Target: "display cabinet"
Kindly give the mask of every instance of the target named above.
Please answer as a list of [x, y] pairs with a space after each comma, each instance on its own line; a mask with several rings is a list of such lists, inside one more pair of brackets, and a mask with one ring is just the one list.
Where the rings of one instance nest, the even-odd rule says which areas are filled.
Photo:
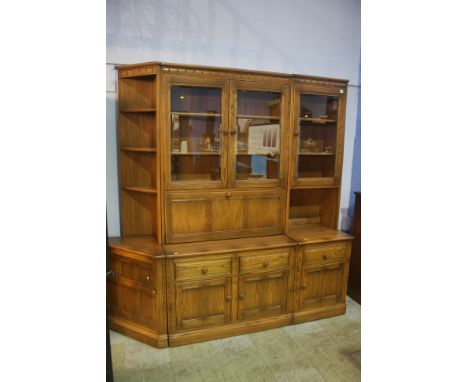
[[298, 78], [294, 78], [293, 113], [292, 123], [293, 127], [291, 154], [292, 165], [290, 174], [292, 186], [339, 185], [342, 167], [346, 89], [325, 87], [319, 84], [305, 84]]
[[121, 237], [110, 240], [111, 260], [115, 275], [107, 284], [110, 328], [158, 347], [178, 345], [277, 327], [289, 324], [343, 313], [347, 306], [345, 300], [351, 236], [337, 231], [342, 167], [347, 81], [298, 75], [153, 62], [119, 67], [119, 164]]

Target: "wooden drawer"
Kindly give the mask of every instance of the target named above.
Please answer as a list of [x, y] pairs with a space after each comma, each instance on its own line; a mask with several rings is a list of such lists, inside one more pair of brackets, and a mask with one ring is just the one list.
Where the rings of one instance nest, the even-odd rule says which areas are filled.
[[327, 262], [329, 261], [344, 260], [346, 253], [347, 243], [335, 243], [337, 244], [314, 245], [304, 247], [304, 264], [321, 261], [321, 262], [325, 261]]
[[231, 275], [231, 258], [222, 258], [224, 259], [206, 260], [192, 260], [176, 261], [175, 266], [176, 281], [190, 279], [211, 278], [215, 276], [226, 275]]
[[273, 269], [284, 268], [288, 267], [289, 259], [289, 250], [277, 251], [267, 251], [255, 252], [248, 254], [243, 254], [240, 258], [240, 273], [262, 271], [267, 271]]

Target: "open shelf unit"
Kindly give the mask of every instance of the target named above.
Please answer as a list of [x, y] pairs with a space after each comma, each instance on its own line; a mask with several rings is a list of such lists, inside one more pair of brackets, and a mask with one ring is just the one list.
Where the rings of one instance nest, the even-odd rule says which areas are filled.
[[136, 73], [130, 76], [119, 76], [119, 144], [120, 148], [119, 157], [119, 166], [121, 214], [121, 227], [122, 235], [127, 236], [152, 235], [159, 240], [158, 215], [159, 198], [158, 193], [157, 118], [157, 93], [158, 71], [156, 67], [152, 72]]

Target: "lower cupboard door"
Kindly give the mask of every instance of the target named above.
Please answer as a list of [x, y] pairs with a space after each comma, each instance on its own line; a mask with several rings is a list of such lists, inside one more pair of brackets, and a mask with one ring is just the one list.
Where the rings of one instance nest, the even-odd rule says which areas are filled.
[[176, 299], [175, 303], [176, 319], [176, 329], [179, 330], [208, 327], [226, 323], [231, 320], [231, 277], [208, 280], [202, 280], [186, 282], [176, 284]]
[[299, 298], [299, 310], [319, 308], [322, 307], [335, 305], [341, 302], [342, 298], [344, 266], [344, 263], [336, 263], [334, 264], [329, 264], [305, 268], [302, 273]]
[[268, 316], [277, 315], [286, 312], [288, 270], [258, 274], [246, 275], [240, 276], [239, 281], [239, 300], [238, 310], [239, 320], [251, 320]]

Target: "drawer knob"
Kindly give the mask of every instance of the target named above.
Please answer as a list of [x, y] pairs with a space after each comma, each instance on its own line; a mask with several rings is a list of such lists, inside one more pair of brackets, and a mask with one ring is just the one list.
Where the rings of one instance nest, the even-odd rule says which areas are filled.
[[208, 269], [205, 265], [203, 268], [202, 266], [201, 273], [203, 274], [207, 274], [208, 270]]
[[245, 296], [244, 293], [239, 293], [239, 299], [244, 299]]
[[263, 263], [263, 267], [265, 267], [265, 268], [269, 266], [270, 262], [268, 261], [264, 261]]
[[299, 134], [299, 130], [295, 130], [294, 133], [295, 136], [298, 136]]
[[150, 295], [153, 296], [154, 296], [156, 292], [153, 288], [153, 290], [151, 290]]
[[327, 255], [324, 254], [322, 257], [324, 261], [325, 260], [328, 258]]
[[150, 280], [150, 277], [148, 276], [147, 275], [146, 280]]
[[231, 130], [230, 133], [233, 137], [236, 133], [236, 130]]
[[306, 289], [307, 285], [306, 283], [303, 283], [301, 287], [303, 288], [301, 289]]
[[226, 295], [226, 301], [231, 301], [232, 300], [232, 296], [228, 295], [227, 297]]
[[226, 194], [226, 198], [231, 198], [232, 197], [232, 193], [231, 192], [227, 192]]

